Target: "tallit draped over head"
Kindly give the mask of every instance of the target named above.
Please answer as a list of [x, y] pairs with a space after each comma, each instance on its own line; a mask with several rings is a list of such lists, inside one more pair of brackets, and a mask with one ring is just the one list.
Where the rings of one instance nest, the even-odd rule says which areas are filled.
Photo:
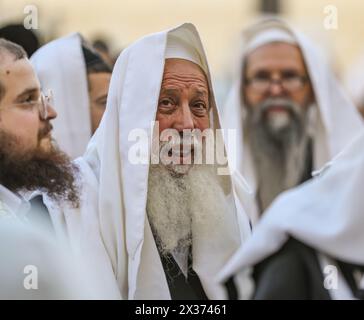
[[[340, 151], [362, 131], [363, 125], [359, 114], [336, 79], [320, 50], [303, 34], [295, 30], [286, 23], [276, 18], [267, 18], [252, 26], [243, 33], [242, 53], [239, 57], [240, 66], [236, 69], [238, 74], [225, 104], [222, 115], [223, 128], [237, 129], [237, 142], [235, 148], [228, 148], [231, 163], [235, 164], [236, 171], [244, 176], [252, 190], [252, 200], [258, 187], [254, 171], [252, 156], [247, 139], [243, 133], [243, 125], [247, 112], [242, 91], [242, 78], [244, 73], [243, 66], [247, 55], [262, 45], [275, 42], [282, 42], [296, 45], [300, 48], [312, 86], [316, 102], [316, 107], [310, 118], [310, 130], [313, 140], [313, 167], [316, 171]], [[258, 220], [257, 209], [253, 199], [247, 210], [254, 223]]]
[[48, 89], [52, 90], [54, 98], [54, 107], [58, 115], [56, 119], [52, 121], [54, 128], [54, 137], [59, 145], [61, 150], [67, 153], [71, 158], [75, 158], [83, 154], [91, 137], [91, 119], [87, 79], [87, 74], [84, 55], [82, 49], [82, 38], [80, 34], [76, 33], [53, 41], [40, 48], [31, 58], [31, 62], [39, 78], [41, 84], [42, 90], [46, 93]]
[[223, 281], [233, 275], [243, 271], [249, 266], [253, 266], [278, 251], [290, 237], [294, 238], [330, 257], [345, 262], [364, 266], [364, 237], [363, 228], [364, 222], [362, 189], [364, 178], [364, 135], [361, 135], [338, 155], [335, 159], [328, 163], [314, 179], [296, 188], [281, 194], [263, 216], [251, 237], [234, 256], [217, 277]]
[[[85, 224], [92, 228], [97, 228], [117, 281], [122, 297], [126, 299], [144, 298], [149, 299], [171, 299], [167, 282], [147, 217], [146, 210], [148, 187], [149, 162], [153, 124], [156, 117], [159, 96], [166, 58], [179, 58], [191, 61], [199, 65], [204, 71], [209, 82], [211, 110], [211, 128], [220, 128], [218, 112], [214, 99], [206, 57], [196, 28], [191, 24], [184, 24], [176, 28], [147, 36], [136, 42], [123, 51], [117, 61], [112, 75], [106, 111], [99, 127], [89, 144], [86, 154], [78, 160], [86, 181], [93, 181], [98, 186], [93, 199], [95, 210], [90, 207]], [[221, 177], [224, 184], [227, 197], [230, 197], [234, 210], [226, 214], [226, 219], [219, 230], [221, 236], [210, 239], [200, 239], [197, 234], [197, 239], [193, 244], [193, 268], [199, 276], [206, 293], [211, 298], [225, 298], [223, 287], [211, 281], [216, 273], [239, 246], [244, 238], [249, 233], [248, 222], [239, 202], [235, 197], [229, 176]], [[136, 128], [144, 132], [148, 140], [142, 144], [142, 155], [147, 163], [132, 163], [129, 158], [129, 153], [133, 150], [137, 141], [132, 135]]]

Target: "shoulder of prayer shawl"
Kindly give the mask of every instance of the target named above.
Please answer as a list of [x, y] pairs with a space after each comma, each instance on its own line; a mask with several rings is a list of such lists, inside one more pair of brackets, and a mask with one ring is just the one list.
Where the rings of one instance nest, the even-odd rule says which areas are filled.
[[6, 209], [4, 204], [2, 200], [0, 198], [0, 218], [7, 217], [5, 216], [9, 216], [11, 215], [9, 211], [9, 210]]

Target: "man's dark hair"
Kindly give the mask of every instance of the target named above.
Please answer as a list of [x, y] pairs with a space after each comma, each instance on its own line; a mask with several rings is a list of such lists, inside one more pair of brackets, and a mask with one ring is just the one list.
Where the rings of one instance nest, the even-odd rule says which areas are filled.
[[[7, 53], [14, 57], [14, 61], [24, 59], [28, 57], [26, 52], [21, 46], [17, 44], [2, 38], [0, 38], [0, 66], [1, 68], [1, 64], [2, 56]], [[5, 94], [5, 88], [1, 82], [0, 80], [0, 102], [1, 100]]]
[[36, 33], [31, 30], [26, 29], [22, 24], [10, 24], [0, 28], [0, 37], [8, 40], [19, 45], [24, 48], [27, 53], [28, 57], [31, 57], [34, 52], [40, 47], [40, 42]]
[[111, 68], [107, 65], [98, 53], [97, 53], [92, 49], [84, 45], [82, 45], [82, 49], [86, 65], [87, 72], [88, 74], [95, 73], [110, 73], [112, 72]]
[[109, 53], [109, 48], [106, 42], [107, 41], [105, 41], [101, 39], [97, 39], [93, 41], [92, 45], [94, 49], [107, 53]]

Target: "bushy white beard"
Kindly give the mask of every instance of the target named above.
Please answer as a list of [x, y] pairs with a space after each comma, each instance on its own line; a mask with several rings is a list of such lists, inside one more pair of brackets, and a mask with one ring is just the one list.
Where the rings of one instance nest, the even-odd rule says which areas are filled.
[[149, 174], [147, 208], [147, 212], [150, 224], [156, 236], [159, 249], [162, 254], [177, 252], [182, 252], [193, 243], [194, 234], [198, 233], [200, 237], [212, 237], [217, 236], [217, 227], [223, 223], [225, 214], [229, 208], [227, 198], [219, 183], [219, 179], [216, 173], [216, 167], [212, 165], [193, 165], [186, 175], [176, 175], [164, 166], [160, 165], [151, 165]]

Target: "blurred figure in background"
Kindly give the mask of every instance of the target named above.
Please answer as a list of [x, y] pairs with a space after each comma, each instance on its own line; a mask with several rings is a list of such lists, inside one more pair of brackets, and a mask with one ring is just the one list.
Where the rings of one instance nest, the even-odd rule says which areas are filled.
[[100, 38], [96, 38], [92, 43], [92, 45], [95, 50], [110, 67], [111, 68], [113, 67], [115, 63], [115, 59], [112, 55], [110, 51], [109, 45], [108, 45], [106, 40]]
[[54, 136], [61, 149], [65, 151], [71, 158], [76, 158], [84, 153], [86, 146], [92, 135], [96, 131], [106, 107], [106, 103], [109, 84], [111, 76], [111, 69], [93, 49], [85, 42], [80, 34], [75, 33], [71, 35], [52, 41], [39, 49], [32, 58], [31, 61], [37, 73], [43, 89], [52, 89], [54, 97], [54, 103], [58, 114], [58, 118], [54, 123]]
[[31, 57], [36, 50], [40, 47], [40, 42], [37, 35], [34, 31], [26, 29], [22, 24], [10, 24], [0, 28], [0, 38], [3, 38], [15, 43], [23, 47], [29, 57]]
[[223, 111], [223, 127], [237, 130], [237, 146], [228, 147], [230, 161], [234, 158], [237, 171], [245, 177], [253, 191], [253, 196], [247, 209], [254, 224], [278, 194], [311, 178], [311, 171], [316, 170], [322, 166], [362, 131], [363, 125], [359, 114], [344, 93], [325, 61], [316, 48], [304, 35], [295, 31], [282, 21], [274, 18], [263, 20], [244, 32], [244, 48], [241, 58], [237, 78]]

